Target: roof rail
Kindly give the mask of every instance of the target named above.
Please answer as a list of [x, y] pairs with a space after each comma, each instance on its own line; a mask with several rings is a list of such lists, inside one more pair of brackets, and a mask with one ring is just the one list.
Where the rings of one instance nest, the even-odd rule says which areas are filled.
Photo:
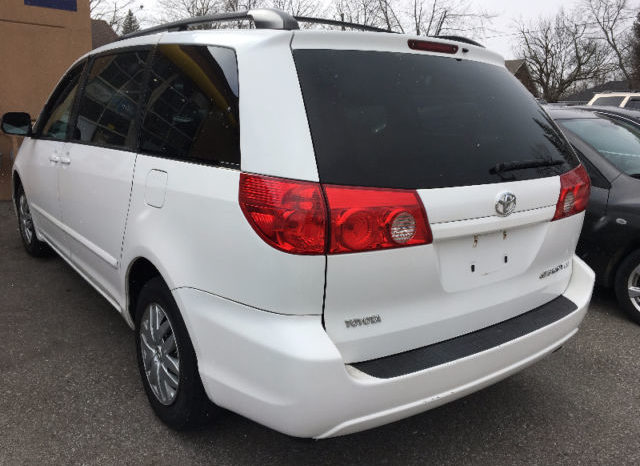
[[[329, 25], [375, 32], [396, 33], [394, 31], [373, 26], [337, 20], [302, 16], [293, 16], [281, 10], [268, 8], [238, 12], [224, 13], [212, 15], [199, 16], [167, 23], [137, 31], [121, 36], [119, 40], [127, 39], [167, 31], [186, 31], [192, 25], [238, 20], [253, 20], [256, 29], [299, 30], [299, 22]], [[459, 36], [432, 36], [437, 38], [470, 44], [484, 48], [482, 44], [467, 38]]]
[[212, 15], [199, 16], [172, 22], [148, 28], [124, 35], [119, 39], [121, 40], [167, 31], [186, 31], [191, 25], [247, 19], [253, 20], [256, 28], [261, 29], [275, 29], [290, 30], [299, 29], [298, 23], [294, 17], [283, 11], [275, 9], [266, 8], [264, 9], [256, 9], [240, 12], [223, 13]]
[[324, 24], [334, 26], [346, 27], [356, 29], [360, 29], [366, 31], [392, 33], [396, 32], [389, 29], [378, 28], [374, 26], [365, 25], [357, 23], [347, 22], [339, 20], [326, 19], [322, 18], [299, 16], [294, 16], [295, 20], [306, 23], [320, 24]]

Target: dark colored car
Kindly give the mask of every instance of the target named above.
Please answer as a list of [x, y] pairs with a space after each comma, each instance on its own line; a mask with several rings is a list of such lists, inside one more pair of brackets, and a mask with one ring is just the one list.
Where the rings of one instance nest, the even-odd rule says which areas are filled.
[[561, 128], [577, 152], [587, 170], [592, 182], [590, 198], [577, 252], [596, 272], [598, 284], [613, 287], [620, 305], [636, 323], [640, 323], [640, 113], [627, 110], [567, 107], [563, 108], [546, 107], [547, 112]]

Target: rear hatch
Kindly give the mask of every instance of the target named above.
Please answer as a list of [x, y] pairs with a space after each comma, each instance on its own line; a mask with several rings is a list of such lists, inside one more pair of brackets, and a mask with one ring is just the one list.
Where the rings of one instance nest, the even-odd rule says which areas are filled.
[[[416, 190], [424, 206], [433, 237], [432, 244], [382, 250], [328, 255], [324, 317], [326, 329], [348, 363], [378, 358], [453, 338], [509, 319], [552, 300], [564, 291], [571, 275], [570, 264], [582, 223], [583, 213], [552, 222], [561, 187], [560, 175], [577, 167], [579, 162], [553, 123], [524, 87], [490, 54], [476, 47], [457, 47], [446, 54], [412, 50], [402, 35], [380, 40], [380, 34], [346, 34], [339, 46], [315, 34], [302, 32], [293, 37], [293, 53], [313, 141], [320, 181], [324, 186], [333, 185]], [[507, 213], [512, 204], [515, 195], [515, 210]], [[332, 50], [322, 48], [330, 42]]]

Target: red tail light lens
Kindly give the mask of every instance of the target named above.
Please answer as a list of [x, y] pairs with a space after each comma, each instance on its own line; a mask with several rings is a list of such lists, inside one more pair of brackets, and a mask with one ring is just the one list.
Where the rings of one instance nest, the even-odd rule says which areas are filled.
[[579, 165], [578, 167], [560, 176], [561, 186], [560, 193], [556, 208], [555, 214], [552, 221], [568, 217], [581, 212], [585, 210], [588, 202], [590, 190], [590, 180], [586, 171], [583, 165]]
[[252, 227], [267, 243], [276, 248], [293, 254], [324, 254], [326, 239], [326, 209], [320, 185], [316, 183], [281, 179], [241, 173], [240, 181], [239, 202], [242, 210]]
[[364, 251], [432, 243], [432, 235], [424, 208], [416, 191], [409, 190], [362, 188], [328, 185], [324, 187], [330, 217], [329, 240], [329, 253], [340, 253]]
[[406, 190], [350, 187], [327, 185], [322, 187], [317, 183], [291, 180], [241, 173], [240, 179], [239, 204], [245, 216], [255, 231], [270, 245], [280, 250], [295, 254], [327, 254], [355, 252], [432, 243], [432, 235], [424, 208], [416, 191]]

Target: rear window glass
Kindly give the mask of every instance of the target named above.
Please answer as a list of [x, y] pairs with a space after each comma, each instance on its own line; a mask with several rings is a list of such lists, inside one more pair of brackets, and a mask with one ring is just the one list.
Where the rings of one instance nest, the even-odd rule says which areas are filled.
[[[494, 183], [554, 176], [567, 171], [578, 163], [566, 140], [524, 87], [503, 68], [473, 61], [405, 53], [360, 51], [296, 50], [294, 56], [309, 122], [321, 181], [334, 184], [406, 188], [433, 188]], [[501, 163], [531, 162], [550, 165], [502, 171], [491, 170]]]
[[157, 48], [152, 64], [148, 95], [143, 111], [140, 145], [141, 152], [193, 162], [234, 167], [240, 164], [238, 75], [235, 52], [228, 48], [163, 44]]
[[640, 127], [634, 124], [602, 116], [594, 119], [583, 119], [561, 120], [561, 125], [571, 131], [590, 145], [612, 164], [625, 173], [636, 177], [640, 177]]
[[596, 99], [591, 105], [598, 106], [612, 106], [617, 107], [621, 104], [624, 99], [624, 97], [618, 97], [612, 96], [614, 97], [601, 97]]

